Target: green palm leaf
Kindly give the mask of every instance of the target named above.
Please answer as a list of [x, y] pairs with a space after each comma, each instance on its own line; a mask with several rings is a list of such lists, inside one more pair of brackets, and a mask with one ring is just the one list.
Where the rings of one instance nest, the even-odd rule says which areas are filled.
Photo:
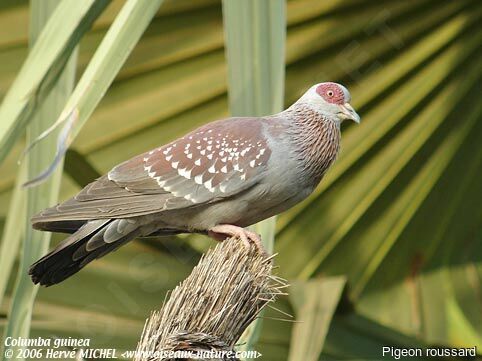
[[[228, 71], [230, 110], [233, 116], [261, 116], [279, 112], [283, 109], [285, 64], [284, 58], [286, 33], [285, 2], [277, 0], [258, 1], [254, 0], [224, 0], [223, 5], [223, 13]], [[273, 250], [275, 227], [275, 216], [253, 226], [254, 230], [260, 235], [267, 252], [271, 254]], [[258, 339], [261, 331], [261, 322], [259, 318], [247, 329], [240, 342], [246, 344], [242, 347], [247, 350], [251, 350]]]
[[96, 0], [80, 1], [63, 0], [60, 4], [29, 53], [28, 57], [9, 91], [6, 95], [0, 108], [0, 117], [2, 121], [0, 125], [0, 162], [4, 159], [17, 139], [23, 135], [27, 124], [33, 115], [33, 110], [42, 103], [65, 66], [72, 52], [85, 32], [88, 31], [93, 22], [108, 4], [109, 0]]
[[[44, 254], [49, 246], [51, 235], [32, 230], [29, 221], [30, 217], [56, 201], [60, 184], [61, 172], [60, 168], [48, 181], [38, 188], [26, 190], [20, 189], [18, 183], [14, 200], [19, 203], [16, 208], [13, 204], [10, 216], [18, 223], [16, 229], [7, 228], [7, 232], [2, 241], [3, 251], [7, 253], [2, 256], [15, 258], [17, 252], [15, 248], [6, 249], [5, 243], [13, 241], [17, 238], [23, 236], [21, 257], [10, 309], [8, 322], [5, 329], [4, 337], [19, 337], [28, 338], [30, 331], [30, 323], [34, 302], [38, 287], [33, 285], [27, 273], [29, 265]], [[49, 127], [52, 122], [58, 115], [65, 100], [72, 88], [75, 76], [76, 56], [77, 52], [73, 50], [71, 56], [66, 59], [65, 67], [52, 82], [52, 89], [42, 104], [35, 108], [35, 113], [27, 129], [27, 140], [33, 140], [45, 129]], [[48, 27], [48, 20], [58, 5], [55, 0], [47, 1], [33, 1], [31, 9], [31, 17], [30, 42], [34, 44], [42, 41], [42, 37], [44, 26]], [[18, 177], [18, 182], [34, 174], [46, 164], [46, 160], [55, 153], [55, 143], [54, 139], [49, 139], [35, 152], [30, 154], [26, 157], [24, 166]], [[1, 276], [7, 278], [10, 273], [10, 268]], [[4, 359], [4, 351], [0, 355]], [[7, 224], [13, 222], [10, 218]], [[31, 50], [35, 52], [36, 46]], [[19, 218], [23, 221], [19, 224]], [[20, 230], [24, 227], [24, 232]], [[5, 283], [6, 279], [1, 281]]]

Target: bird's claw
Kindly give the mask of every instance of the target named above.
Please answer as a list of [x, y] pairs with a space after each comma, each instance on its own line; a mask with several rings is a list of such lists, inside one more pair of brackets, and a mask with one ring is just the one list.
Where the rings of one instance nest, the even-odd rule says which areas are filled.
[[210, 229], [208, 233], [210, 236], [216, 239], [219, 239], [218, 235], [221, 234], [227, 235], [231, 237], [236, 237], [240, 239], [248, 248], [254, 245], [258, 252], [264, 256], [268, 256], [268, 255], [263, 245], [259, 234], [237, 226], [231, 225], [219, 225]]

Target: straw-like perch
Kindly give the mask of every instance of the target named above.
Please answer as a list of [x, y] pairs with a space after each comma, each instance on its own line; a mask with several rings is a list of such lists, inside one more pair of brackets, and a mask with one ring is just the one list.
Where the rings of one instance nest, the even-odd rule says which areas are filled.
[[[248, 248], [238, 239], [232, 238], [221, 243], [206, 253], [187, 279], [174, 289], [160, 311], [154, 311], [146, 322], [137, 350], [136, 361], [155, 360], [170, 360], [167, 356], [162, 357], [160, 351], [188, 351], [197, 352], [205, 350], [232, 351], [236, 343], [246, 328], [257, 316], [263, 307], [275, 299], [285, 285], [284, 281], [271, 275], [272, 259], [262, 255], [253, 247]], [[234, 359], [223, 356], [220, 360]]]

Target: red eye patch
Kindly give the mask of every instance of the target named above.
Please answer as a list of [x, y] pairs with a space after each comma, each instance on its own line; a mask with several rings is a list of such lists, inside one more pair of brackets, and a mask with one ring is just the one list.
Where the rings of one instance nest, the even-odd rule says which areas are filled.
[[318, 94], [327, 102], [335, 104], [345, 104], [344, 94], [343, 90], [335, 83], [324, 83], [319, 85], [316, 89], [317, 94]]

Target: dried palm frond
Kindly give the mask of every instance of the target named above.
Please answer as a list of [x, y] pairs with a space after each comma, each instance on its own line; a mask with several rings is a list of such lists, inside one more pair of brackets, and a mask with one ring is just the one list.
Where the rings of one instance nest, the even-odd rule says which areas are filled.
[[137, 350], [136, 361], [158, 359], [165, 360], [169, 357], [159, 357], [161, 351], [187, 351], [196, 352], [209, 350], [220, 351], [232, 351], [236, 343], [246, 328], [266, 305], [273, 302], [278, 294], [283, 294], [282, 288], [286, 287], [286, 282], [280, 278], [271, 276], [272, 266], [272, 257], [267, 258], [259, 253], [254, 247], [245, 247], [240, 239], [232, 238], [219, 244], [205, 254], [187, 279], [175, 288], [161, 310], [153, 312], [146, 322]]

